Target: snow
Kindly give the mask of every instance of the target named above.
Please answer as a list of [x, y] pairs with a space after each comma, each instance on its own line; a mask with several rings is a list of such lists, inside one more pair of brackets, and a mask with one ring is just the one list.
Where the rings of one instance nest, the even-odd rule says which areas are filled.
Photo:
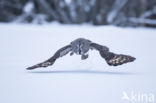
[[69, 4], [71, 3], [71, 0], [65, 0], [66, 3]]
[[[131, 103], [127, 100], [122, 100], [122, 93], [125, 92], [130, 93], [131, 91], [145, 93], [149, 93], [156, 94], [156, 83], [154, 82], [156, 71], [156, 67], [155, 63], [156, 59], [156, 50], [155, 46], [156, 42], [156, 30], [148, 28], [122, 28], [111, 26], [97, 26], [97, 27], [86, 25], [60, 25], [56, 24], [38, 25], [7, 24], [0, 24], [0, 48], [1, 46], [0, 55], [0, 82], [1, 80], [0, 89], [0, 103]], [[109, 47], [112, 52], [124, 54], [128, 54], [137, 58], [135, 62], [122, 65], [123, 66], [114, 67], [108, 66], [104, 60], [100, 56], [97, 51], [94, 50], [89, 52], [89, 57], [86, 61], [81, 61], [80, 56], [76, 55], [72, 56], [67, 55], [57, 60], [54, 65], [47, 68], [41, 68], [31, 71], [27, 71], [25, 68], [45, 60], [52, 56], [58, 49], [68, 44], [75, 39], [80, 38], [78, 37], [83, 37], [91, 40], [97, 43], [105, 45]]]
[[142, 24], [149, 24], [155, 26], [156, 26], [156, 20], [149, 19], [141, 18], [136, 18], [133, 17], [129, 18], [130, 21], [135, 23]]
[[29, 13], [32, 12], [33, 8], [34, 10], [34, 6], [33, 1], [32, 3], [31, 1], [27, 3], [24, 7], [24, 11], [25, 13]]
[[108, 23], [112, 23], [113, 21], [117, 16], [119, 12], [124, 6], [128, 1], [129, 0], [116, 0], [113, 7], [113, 11], [112, 9], [111, 11], [108, 15], [107, 20]]

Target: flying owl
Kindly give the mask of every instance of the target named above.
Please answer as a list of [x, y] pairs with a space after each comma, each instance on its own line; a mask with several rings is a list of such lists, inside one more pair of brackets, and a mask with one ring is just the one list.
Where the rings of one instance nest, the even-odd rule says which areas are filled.
[[56, 52], [52, 57], [47, 60], [43, 62], [27, 68], [27, 70], [30, 70], [41, 67], [45, 67], [53, 65], [55, 61], [59, 58], [64, 56], [70, 52], [71, 57], [74, 53], [78, 55], [81, 55], [81, 59], [84, 60], [88, 58], [88, 54], [87, 54], [90, 49], [92, 50], [94, 49], [98, 51], [102, 58], [106, 61], [108, 65], [112, 66], [116, 66], [124, 64], [125, 63], [132, 62], [137, 58], [127, 55], [121, 54], [117, 54], [109, 51], [109, 48], [105, 46], [101, 45], [98, 44], [86, 39], [82, 38], [79, 38], [73, 41], [68, 45], [65, 46], [57, 51]]

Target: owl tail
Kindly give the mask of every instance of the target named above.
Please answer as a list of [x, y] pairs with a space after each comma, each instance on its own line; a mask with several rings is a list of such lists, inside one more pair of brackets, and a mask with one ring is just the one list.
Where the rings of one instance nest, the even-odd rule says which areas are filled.
[[108, 65], [112, 66], [116, 66], [124, 64], [125, 63], [132, 62], [137, 58], [127, 55], [120, 54], [116, 54], [109, 52], [108, 51], [107, 57], [105, 59]]

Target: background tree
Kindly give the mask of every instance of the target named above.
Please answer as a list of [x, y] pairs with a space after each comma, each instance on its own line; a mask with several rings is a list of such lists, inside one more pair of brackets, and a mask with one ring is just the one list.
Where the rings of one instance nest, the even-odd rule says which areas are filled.
[[42, 23], [54, 21], [57, 21], [64, 24], [73, 24], [90, 23], [94, 25], [107, 25], [130, 26], [145, 26], [156, 27], [156, 0], [0, 0], [0, 22], [12, 22], [33, 23]]

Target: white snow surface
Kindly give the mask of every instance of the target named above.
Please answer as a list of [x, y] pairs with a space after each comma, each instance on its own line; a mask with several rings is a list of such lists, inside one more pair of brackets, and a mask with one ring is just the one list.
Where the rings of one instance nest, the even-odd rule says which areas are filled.
[[[111, 26], [97, 26], [97, 27], [86, 25], [58, 25], [54, 24], [42, 25], [33, 25], [11, 24], [0, 24], [0, 83], [0, 103], [131, 103], [127, 100], [122, 101], [122, 92], [125, 91], [129, 93], [132, 91], [143, 93], [152, 93], [156, 96], [156, 83], [154, 82], [156, 77], [156, 30], [148, 28], [122, 28]], [[54, 65], [47, 68], [40, 68], [35, 70], [29, 71], [24, 68], [34, 65], [50, 58], [58, 49], [68, 44], [79, 37], [83, 37], [92, 41], [109, 47], [112, 52], [120, 54], [127, 54], [136, 57], [136, 61], [134, 62], [115, 67], [108, 66], [103, 58], [101, 58], [98, 52], [94, 50], [89, 52], [89, 59], [82, 61], [80, 56], [76, 55], [70, 56], [69, 54], [57, 60]], [[144, 103], [142, 102], [135, 102], [138, 103]]]

